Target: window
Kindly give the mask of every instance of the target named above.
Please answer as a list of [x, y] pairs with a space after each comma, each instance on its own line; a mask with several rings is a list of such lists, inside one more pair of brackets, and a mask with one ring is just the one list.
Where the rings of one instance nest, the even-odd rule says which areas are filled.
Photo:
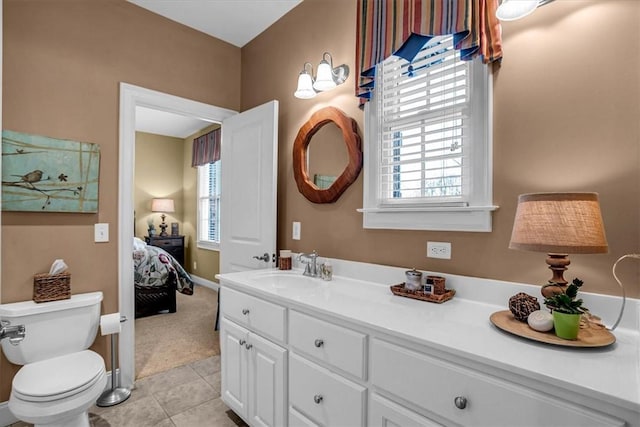
[[487, 66], [478, 59], [463, 62], [453, 47], [453, 37], [441, 36], [430, 40], [411, 63], [401, 58], [391, 57], [378, 66], [376, 84], [372, 99], [365, 107], [365, 146], [364, 228], [373, 228], [466, 231], [491, 231], [492, 192], [491, 131], [492, 109], [490, 73]]
[[197, 182], [198, 192], [198, 225], [197, 229], [198, 241], [198, 247], [210, 249], [219, 249], [220, 237], [220, 160], [213, 163], [198, 166], [198, 178]]

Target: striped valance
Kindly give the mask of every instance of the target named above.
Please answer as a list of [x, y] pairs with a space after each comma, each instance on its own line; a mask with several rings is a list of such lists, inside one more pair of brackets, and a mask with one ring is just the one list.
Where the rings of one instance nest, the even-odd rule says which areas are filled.
[[356, 65], [359, 78], [356, 90], [357, 96], [367, 100], [374, 85], [375, 66], [390, 56], [395, 55], [411, 61], [428, 40], [435, 36], [453, 34], [455, 47], [459, 50], [462, 59], [469, 60], [480, 54], [484, 63], [496, 61], [502, 57], [501, 37], [501, 28], [495, 13], [500, 0], [358, 0], [357, 45], [357, 61]]
[[195, 167], [215, 162], [220, 159], [221, 132], [221, 128], [218, 128], [193, 140], [192, 157], [192, 167]]

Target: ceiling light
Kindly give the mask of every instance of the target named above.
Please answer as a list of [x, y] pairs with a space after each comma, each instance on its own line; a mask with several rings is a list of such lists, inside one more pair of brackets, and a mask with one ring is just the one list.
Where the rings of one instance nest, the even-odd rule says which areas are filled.
[[502, 0], [502, 1], [496, 12], [497, 18], [502, 21], [510, 21], [522, 18], [532, 13], [536, 8], [551, 2], [552, 0]]

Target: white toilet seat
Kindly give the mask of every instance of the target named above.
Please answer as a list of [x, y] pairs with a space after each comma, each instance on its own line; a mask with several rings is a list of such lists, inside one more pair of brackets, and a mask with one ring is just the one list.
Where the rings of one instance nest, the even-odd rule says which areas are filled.
[[50, 402], [63, 399], [81, 393], [91, 387], [105, 375], [105, 368], [103, 358], [89, 349], [74, 353], [25, 365], [18, 372], [13, 379], [12, 392], [19, 400], [33, 402]]

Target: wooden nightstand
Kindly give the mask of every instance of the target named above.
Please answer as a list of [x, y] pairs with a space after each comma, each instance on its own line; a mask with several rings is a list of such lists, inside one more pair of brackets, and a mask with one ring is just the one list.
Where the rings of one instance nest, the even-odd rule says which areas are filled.
[[184, 236], [177, 236], [170, 235], [166, 236], [145, 236], [145, 240], [147, 244], [159, 247], [163, 249], [170, 254], [184, 267]]

